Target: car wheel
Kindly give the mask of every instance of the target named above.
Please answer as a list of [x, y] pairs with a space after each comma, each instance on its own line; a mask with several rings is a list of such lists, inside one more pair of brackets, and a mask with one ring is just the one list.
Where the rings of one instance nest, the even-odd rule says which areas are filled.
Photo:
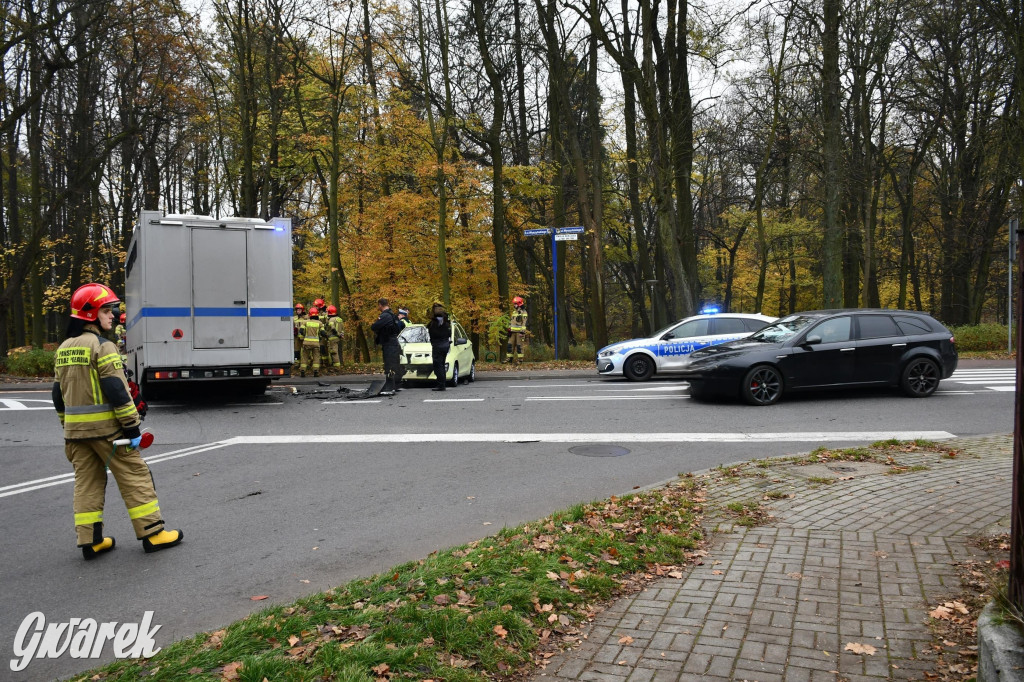
[[779, 371], [774, 367], [767, 365], [761, 365], [753, 368], [747, 373], [741, 386], [741, 397], [749, 404], [759, 406], [771, 405], [778, 401], [783, 392], [783, 382]]
[[626, 359], [623, 369], [624, 374], [626, 378], [632, 381], [644, 381], [649, 379], [654, 373], [654, 361], [648, 356], [641, 354], [634, 354]]
[[475, 381], [475, 359], [471, 364], [470, 370], [467, 379], [467, 383], [471, 383]]
[[928, 397], [936, 391], [940, 380], [939, 368], [935, 362], [927, 358], [917, 358], [910, 361], [906, 366], [902, 374], [901, 387], [908, 396], [916, 398]]
[[452, 368], [452, 376], [448, 383], [449, 386], [454, 387], [458, 386], [459, 376], [459, 369], [457, 361]]

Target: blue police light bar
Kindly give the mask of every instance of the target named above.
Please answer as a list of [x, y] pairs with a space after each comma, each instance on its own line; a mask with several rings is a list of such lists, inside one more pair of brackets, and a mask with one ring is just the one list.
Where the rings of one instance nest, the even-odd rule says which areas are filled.
[[699, 310], [699, 314], [716, 314], [721, 312], [719, 307], [715, 305], [708, 305]]

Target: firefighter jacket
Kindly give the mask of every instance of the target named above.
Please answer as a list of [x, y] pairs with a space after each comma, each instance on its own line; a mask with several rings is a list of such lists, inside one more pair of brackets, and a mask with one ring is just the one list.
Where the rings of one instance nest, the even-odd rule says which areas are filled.
[[320, 337], [324, 332], [322, 323], [317, 318], [310, 318], [300, 323], [299, 332], [300, 337], [302, 337], [304, 345], [309, 344], [319, 345], [320, 341]]
[[335, 315], [329, 317], [327, 323], [327, 328], [329, 337], [335, 338], [343, 336], [342, 327], [342, 321], [339, 316]]
[[67, 339], [59, 347], [55, 356], [55, 381], [52, 392], [53, 403], [63, 426], [65, 440], [78, 440], [109, 437], [121, 434], [130, 438], [139, 437], [141, 420], [130, 392], [119, 352], [114, 344], [101, 336], [99, 327], [89, 324], [81, 335]]
[[524, 308], [515, 308], [512, 313], [509, 331], [512, 332], [527, 332], [527, 322], [528, 314]]
[[300, 336], [300, 329], [305, 320], [307, 319], [305, 315], [293, 315], [293, 336]]

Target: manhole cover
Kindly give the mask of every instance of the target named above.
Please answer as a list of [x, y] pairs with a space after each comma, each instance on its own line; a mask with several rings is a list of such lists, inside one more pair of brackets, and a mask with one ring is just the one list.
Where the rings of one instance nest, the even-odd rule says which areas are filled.
[[830, 471], [840, 473], [854, 472], [858, 471], [857, 467], [851, 466], [831, 465], [827, 467]]
[[623, 456], [629, 454], [630, 450], [619, 446], [607, 445], [582, 445], [569, 448], [569, 451], [574, 454], [591, 457], [614, 457]]

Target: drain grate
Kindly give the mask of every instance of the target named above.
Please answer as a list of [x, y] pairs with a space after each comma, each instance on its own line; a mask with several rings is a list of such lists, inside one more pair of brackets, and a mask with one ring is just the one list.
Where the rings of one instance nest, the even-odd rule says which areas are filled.
[[629, 454], [630, 450], [619, 446], [609, 445], [582, 445], [569, 448], [569, 452], [582, 456], [595, 457], [614, 457], [623, 456]]

